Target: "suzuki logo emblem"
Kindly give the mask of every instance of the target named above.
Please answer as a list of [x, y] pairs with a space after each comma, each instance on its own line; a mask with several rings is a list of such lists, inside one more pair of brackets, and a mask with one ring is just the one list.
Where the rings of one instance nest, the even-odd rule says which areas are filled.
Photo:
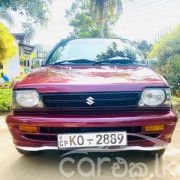
[[94, 98], [92, 98], [91, 96], [86, 99], [86, 103], [90, 105], [94, 104]]

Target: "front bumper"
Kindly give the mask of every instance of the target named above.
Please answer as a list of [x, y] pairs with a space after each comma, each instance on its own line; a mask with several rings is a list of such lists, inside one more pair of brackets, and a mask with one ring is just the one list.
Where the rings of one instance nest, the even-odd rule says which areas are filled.
[[[120, 148], [106, 149], [101, 149], [103, 148], [99, 149], [100, 148], [96, 149], [92, 148], [85, 149], [87, 148], [79, 149], [77, 150], [81, 151], [94, 151], [92, 152], [96, 151], [94, 152], [99, 151], [105, 151], [103, 152], [110, 151], [123, 151], [134, 150], [147, 151], [151, 151], [163, 149], [167, 147], [167, 145], [163, 145], [165, 146], [157, 146], [149, 147], [133, 146], [129, 146]], [[50, 146], [34, 147], [28, 147], [20, 146], [16, 146], [17, 148], [27, 151], [35, 151], [50, 150], [58, 150], [58, 147], [56, 146]]]
[[[139, 111], [119, 112], [115, 112], [107, 113], [109, 112], [99, 113], [86, 113], [76, 114], [72, 113], [66, 114], [55, 113], [29, 114], [19, 114], [9, 115], [6, 120], [9, 129], [13, 137], [13, 141], [16, 146], [20, 149], [31, 151], [45, 150], [58, 149], [57, 142], [57, 134], [63, 132], [59, 131], [53, 132], [44, 131], [44, 130], [38, 133], [26, 133], [18, 131], [18, 126], [21, 125], [36, 126], [40, 129], [48, 129], [52, 128], [69, 129], [74, 128], [72, 129], [87, 128], [91, 129], [98, 128], [104, 129], [111, 128], [125, 128], [129, 131], [130, 128], [131, 130], [128, 134], [128, 143], [127, 147], [100, 149], [104, 151], [109, 150], [156, 150], [165, 148], [171, 141], [171, 138], [174, 131], [177, 120], [177, 115], [172, 111]], [[164, 123], [165, 127], [164, 131], [158, 132], [148, 132], [148, 133], [144, 131], [144, 126], [149, 125], [159, 125]], [[150, 138], [140, 138], [142, 135]], [[93, 150], [101, 150], [99, 149], [90, 149]], [[141, 127], [141, 129], [138, 128]]]

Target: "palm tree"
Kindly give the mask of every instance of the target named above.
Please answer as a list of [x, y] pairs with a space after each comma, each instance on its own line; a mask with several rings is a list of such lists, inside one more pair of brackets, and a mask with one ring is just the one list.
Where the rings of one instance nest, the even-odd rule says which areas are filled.
[[104, 24], [107, 25], [107, 22], [110, 21], [113, 23], [117, 20], [122, 12], [122, 4], [121, 0], [90, 0], [91, 4], [91, 12], [94, 19], [98, 19], [100, 28], [100, 33], [101, 37], [104, 37]]
[[9, 11], [8, 13], [8, 11], [1, 8], [0, 9], [0, 19], [6, 21], [10, 26], [14, 25], [14, 21], [12, 15], [11, 15]]

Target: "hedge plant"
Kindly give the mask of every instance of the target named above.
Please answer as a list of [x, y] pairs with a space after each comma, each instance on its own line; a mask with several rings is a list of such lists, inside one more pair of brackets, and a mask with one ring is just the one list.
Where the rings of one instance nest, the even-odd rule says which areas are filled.
[[11, 110], [11, 106], [10, 108], [11, 104], [11, 99], [12, 89], [0, 89], [0, 112], [8, 112]]

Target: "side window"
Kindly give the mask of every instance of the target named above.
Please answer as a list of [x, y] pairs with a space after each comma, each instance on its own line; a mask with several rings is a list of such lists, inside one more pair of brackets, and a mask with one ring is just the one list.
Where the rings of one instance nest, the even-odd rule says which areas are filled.
[[135, 55], [135, 59], [139, 60], [143, 62], [143, 59], [142, 55], [132, 43], [128, 41], [126, 41], [125, 40], [124, 45], [126, 48], [131, 50], [134, 54]]
[[61, 45], [55, 52], [52, 56], [49, 62], [49, 64], [52, 64], [58, 61], [58, 59], [59, 61], [62, 55], [62, 52], [64, 49], [63, 45], [62, 47]]

